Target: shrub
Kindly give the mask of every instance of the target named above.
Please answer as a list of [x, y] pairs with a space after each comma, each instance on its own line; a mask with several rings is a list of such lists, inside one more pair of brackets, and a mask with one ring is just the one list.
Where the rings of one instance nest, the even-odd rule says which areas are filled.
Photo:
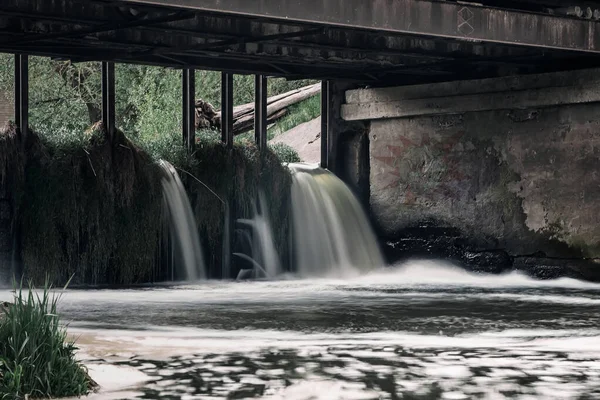
[[31, 285], [25, 295], [21, 286], [17, 291], [14, 302], [4, 307], [4, 315], [0, 314], [0, 399], [22, 399], [30, 396], [36, 398], [78, 396], [87, 394], [94, 385], [83, 366], [75, 358], [76, 347], [72, 341], [67, 340], [66, 330], [60, 323], [57, 313], [57, 302], [60, 296], [50, 295], [50, 287], [46, 285], [42, 293], [37, 293]]
[[300, 157], [296, 150], [288, 145], [283, 143], [277, 143], [269, 146], [272, 152], [275, 153], [282, 163], [292, 163], [301, 162]]

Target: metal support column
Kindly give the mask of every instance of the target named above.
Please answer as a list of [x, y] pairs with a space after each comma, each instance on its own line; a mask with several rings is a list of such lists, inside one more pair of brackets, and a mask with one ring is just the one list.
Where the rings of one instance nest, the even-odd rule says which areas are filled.
[[[222, 72], [221, 103], [221, 138], [229, 150], [233, 149], [233, 73]], [[235, 229], [235, 203], [234, 198], [235, 194], [231, 194], [227, 200], [225, 207], [224, 224], [224, 238], [222, 260], [221, 278], [231, 278], [233, 259], [232, 261], [233, 240]], [[229, 163], [234, 163], [231, 158]], [[230, 168], [235, 168], [231, 164]]]
[[186, 68], [187, 69], [183, 69], [182, 79], [183, 95], [183, 138], [184, 144], [190, 153], [194, 151], [195, 145], [195, 132], [196, 128], [195, 113], [195, 70]]
[[111, 62], [102, 62], [101, 75], [102, 73], [102, 122], [105, 129], [111, 139], [113, 138], [116, 130], [116, 109], [115, 105], [116, 101], [115, 90], [115, 64]]
[[15, 54], [15, 61], [14, 75], [15, 83], [14, 87], [15, 93], [15, 123], [23, 136], [23, 142], [24, 144], [29, 133], [28, 129], [29, 99], [29, 84], [28, 61], [28, 56], [23, 54]]
[[267, 77], [263, 75], [255, 75], [255, 122], [254, 126], [255, 132], [255, 143], [261, 152], [265, 151], [267, 147]]
[[232, 149], [233, 147], [233, 137], [234, 139], [233, 130], [233, 74], [224, 72], [222, 74], [222, 85], [221, 89], [222, 93], [221, 110], [221, 127], [222, 141], [226, 144], [227, 148]]
[[323, 81], [321, 88], [321, 165], [322, 168], [329, 169], [332, 167], [331, 152], [331, 141], [332, 139], [330, 134], [331, 130], [331, 125], [330, 121], [331, 113], [331, 85], [329, 81]]

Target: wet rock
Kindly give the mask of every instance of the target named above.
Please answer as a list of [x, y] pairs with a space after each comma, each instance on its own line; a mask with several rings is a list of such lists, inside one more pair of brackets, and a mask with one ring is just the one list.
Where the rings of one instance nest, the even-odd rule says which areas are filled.
[[594, 281], [600, 281], [600, 267], [595, 262], [587, 260], [571, 259], [562, 259], [542, 257], [534, 255], [532, 256], [526, 256], [516, 257], [514, 261], [514, 269], [525, 273], [533, 278], [546, 280], [550, 279], [569, 278], [580, 279]]
[[447, 260], [461, 265], [466, 269], [473, 272], [497, 274], [505, 272], [512, 269], [513, 263], [512, 257], [505, 251], [501, 249], [487, 250], [474, 240], [470, 240], [465, 234], [458, 229], [449, 227], [440, 227], [428, 222], [405, 230], [393, 240], [387, 240], [384, 249], [384, 253], [389, 263], [394, 263], [412, 258], [426, 258]]
[[476, 272], [481, 272], [485, 273], [498, 274], [508, 271], [513, 267], [513, 261], [512, 257], [502, 250], [490, 251], [474, 252], [466, 250], [462, 253], [461, 261], [467, 266], [469, 270]]

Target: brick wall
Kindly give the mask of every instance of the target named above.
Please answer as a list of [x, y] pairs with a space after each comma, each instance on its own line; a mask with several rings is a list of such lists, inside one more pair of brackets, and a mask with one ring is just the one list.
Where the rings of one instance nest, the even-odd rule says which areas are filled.
[[9, 120], [14, 119], [14, 107], [13, 102], [9, 100], [10, 96], [3, 92], [0, 92], [0, 127], [5, 125]]

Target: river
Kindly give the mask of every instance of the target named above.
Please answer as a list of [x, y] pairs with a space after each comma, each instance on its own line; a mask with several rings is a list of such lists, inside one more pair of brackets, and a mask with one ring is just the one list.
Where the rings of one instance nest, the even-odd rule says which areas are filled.
[[[239, 282], [213, 281], [195, 285], [169, 285], [120, 290], [69, 290], [62, 295], [60, 311], [80, 349], [79, 355], [103, 388], [92, 399], [245, 399], [256, 398], [293, 400], [432, 399], [600, 399], [600, 286], [573, 280], [534, 281], [520, 275], [475, 276], [438, 262], [414, 261], [403, 266], [345, 280], [328, 279]], [[0, 299], [9, 300], [10, 292], [3, 291]]]

